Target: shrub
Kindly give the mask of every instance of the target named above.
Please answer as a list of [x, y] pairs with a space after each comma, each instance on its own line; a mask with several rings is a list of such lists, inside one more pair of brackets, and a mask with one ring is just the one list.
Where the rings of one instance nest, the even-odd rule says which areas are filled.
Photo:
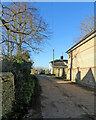
[[21, 116], [23, 111], [25, 110], [29, 103], [34, 92], [35, 83], [34, 82], [34, 76], [33, 76], [30, 74], [31, 70], [31, 65], [32, 65], [30, 61], [27, 60], [29, 59], [24, 60], [23, 58], [25, 57], [23, 56], [24, 57], [20, 56], [22, 57], [18, 56], [4, 56], [2, 62], [2, 71], [5, 72], [12, 72], [14, 75], [15, 91], [15, 100], [13, 104], [12, 112], [6, 116], [1, 119], [7, 120], [12, 119], [17, 120], [19, 116]]

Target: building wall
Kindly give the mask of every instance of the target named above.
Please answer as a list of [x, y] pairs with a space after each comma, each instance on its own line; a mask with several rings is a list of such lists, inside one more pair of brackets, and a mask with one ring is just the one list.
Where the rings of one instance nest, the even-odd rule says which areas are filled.
[[58, 75], [59, 69], [55, 68], [54, 69], [54, 73], [57, 77]]
[[96, 36], [94, 39], [94, 68], [95, 66], [94, 70], [95, 82], [95, 89], [96, 87]]
[[54, 69], [54, 73], [55, 75], [60, 77], [64, 76], [66, 79], [67, 71], [67, 66], [63, 66], [65, 67], [55, 67]]
[[52, 63], [49, 63], [49, 73], [52, 74]]
[[72, 81], [77, 82], [88, 86], [92, 86], [90, 87], [94, 86], [94, 82], [96, 79], [96, 61], [95, 63], [96, 57], [96, 37], [93, 38], [89, 40], [85, 43], [83, 41], [83, 44], [82, 44], [77, 48], [72, 51], [73, 52], [68, 53], [68, 70], [67, 79], [71, 79]]

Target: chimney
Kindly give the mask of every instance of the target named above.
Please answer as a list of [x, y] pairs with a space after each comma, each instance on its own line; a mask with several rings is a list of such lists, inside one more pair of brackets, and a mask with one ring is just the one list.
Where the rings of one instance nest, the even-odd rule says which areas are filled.
[[60, 60], [63, 60], [63, 56], [60, 56]]

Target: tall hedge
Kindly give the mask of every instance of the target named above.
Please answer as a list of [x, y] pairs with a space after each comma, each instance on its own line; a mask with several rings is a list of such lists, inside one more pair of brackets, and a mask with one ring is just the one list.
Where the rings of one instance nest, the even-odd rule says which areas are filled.
[[29, 103], [34, 92], [35, 83], [34, 82], [34, 76], [30, 75], [31, 69], [31, 67], [32, 63], [30, 61], [22, 59], [24, 57], [20, 56], [5, 56], [2, 61], [2, 71], [5, 72], [12, 72], [14, 75], [15, 91], [15, 101], [13, 105], [13, 110], [12, 108], [13, 115], [11, 114], [9, 115], [10, 118], [7, 117], [9, 116], [2, 118], [5, 120], [8, 119], [14, 119], [14, 120], [18, 119], [18, 116], [20, 116], [26, 107], [26, 105], [27, 107]]

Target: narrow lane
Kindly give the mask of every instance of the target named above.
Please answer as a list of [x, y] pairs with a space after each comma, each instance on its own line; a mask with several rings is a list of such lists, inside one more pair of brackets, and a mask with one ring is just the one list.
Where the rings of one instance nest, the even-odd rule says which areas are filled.
[[37, 75], [38, 80], [39, 78], [39, 83], [42, 89], [41, 98], [41, 109], [43, 118], [82, 118], [86, 116], [94, 115], [94, 92], [92, 91], [88, 91], [71, 83], [72, 82], [61, 81], [45, 75]]

